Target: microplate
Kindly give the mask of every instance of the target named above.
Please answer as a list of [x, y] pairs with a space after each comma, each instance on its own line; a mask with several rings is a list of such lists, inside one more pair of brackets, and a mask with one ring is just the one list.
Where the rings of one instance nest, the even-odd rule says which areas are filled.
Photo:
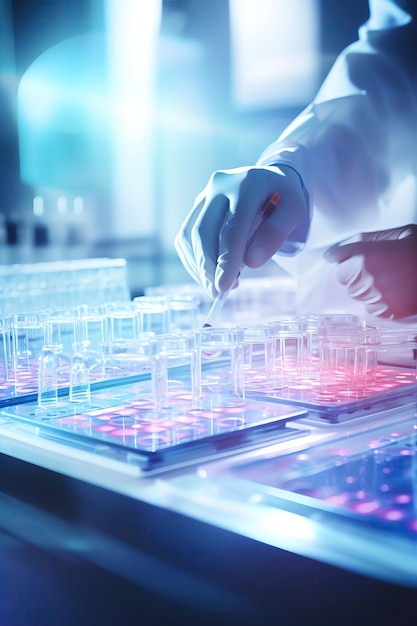
[[361, 379], [350, 378], [344, 373], [340, 375], [335, 371], [331, 381], [322, 382], [318, 371], [300, 368], [294, 369], [291, 375], [287, 374], [284, 383], [271, 385], [262, 390], [247, 392], [250, 397], [283, 403], [294, 404], [304, 408], [317, 415], [334, 423], [350, 419], [352, 414], [373, 409], [377, 410], [382, 406], [389, 406], [394, 402], [400, 402], [402, 398], [406, 399], [417, 393], [417, 381], [416, 370], [411, 368], [402, 368], [384, 365], [378, 365], [369, 380], [364, 375]]
[[249, 399], [238, 406], [228, 406], [226, 397], [224, 403], [198, 409], [191, 408], [189, 393], [176, 389], [176, 402], [165, 410], [157, 412], [153, 403], [149, 380], [132, 384], [92, 391], [89, 403], [75, 403], [61, 397], [58, 402], [48, 407], [41, 407], [36, 403], [21, 404], [3, 409], [0, 413], [0, 419], [13, 420], [33, 427], [33, 432], [37, 435], [119, 460], [138, 464], [144, 471], [177, 465], [218, 455], [223, 455], [279, 438], [299, 436], [299, 431], [285, 426], [288, 422], [302, 417], [307, 413], [301, 408]]
[[224, 482], [232, 479], [235, 488], [248, 494], [254, 491], [272, 506], [287, 497], [293, 502], [323, 513], [336, 513], [355, 521], [364, 522], [374, 527], [417, 538], [417, 433], [415, 421], [415, 402], [408, 406], [408, 418], [390, 425], [385, 419], [382, 427], [363, 432], [359, 428], [352, 436], [345, 432], [341, 438], [288, 453], [263, 454], [256, 452], [230, 461], [226, 460], [200, 469], [203, 475], [211, 478], [221, 476]]

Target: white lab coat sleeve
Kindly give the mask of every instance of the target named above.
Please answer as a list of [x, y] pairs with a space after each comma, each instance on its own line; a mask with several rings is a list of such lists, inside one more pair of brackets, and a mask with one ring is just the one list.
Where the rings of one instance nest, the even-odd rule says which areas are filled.
[[[279, 253], [292, 254], [301, 250], [307, 241], [309, 247], [320, 247], [328, 245], [359, 232], [374, 230], [383, 207], [398, 184], [409, 175], [416, 173], [417, 135], [417, 41], [416, 24], [417, 2], [409, 2], [411, 8], [407, 11], [391, 0], [373, 0], [370, 4], [370, 19], [359, 29], [359, 39], [340, 54], [314, 100], [261, 156], [257, 164], [284, 164], [295, 169], [303, 181], [309, 206], [309, 213], [302, 224], [292, 232]], [[315, 222], [320, 223], [320, 228], [313, 228]]]

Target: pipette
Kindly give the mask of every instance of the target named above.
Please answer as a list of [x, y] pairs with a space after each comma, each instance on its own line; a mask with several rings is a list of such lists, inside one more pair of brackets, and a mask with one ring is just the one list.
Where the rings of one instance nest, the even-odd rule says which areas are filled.
[[[248, 249], [255, 235], [264, 221], [273, 213], [281, 198], [279, 193], [275, 192], [261, 208], [258, 212], [253, 222], [243, 256], [244, 259]], [[221, 293], [215, 297], [204, 323], [203, 327], [213, 326], [214, 321], [222, 309], [227, 297], [232, 289], [233, 285], [232, 287], [226, 291]], [[242, 270], [245, 266], [243, 262], [237, 275], [236, 280], [237, 280]]]

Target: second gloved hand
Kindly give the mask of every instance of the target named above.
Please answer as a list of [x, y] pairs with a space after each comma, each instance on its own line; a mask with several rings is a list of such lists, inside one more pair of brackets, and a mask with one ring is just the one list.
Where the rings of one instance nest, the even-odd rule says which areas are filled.
[[[262, 266], [279, 250], [291, 232], [300, 222], [306, 214], [306, 201], [300, 178], [292, 168], [285, 166], [254, 166], [214, 172], [205, 189], [198, 195], [175, 240], [175, 245], [180, 258], [188, 272], [196, 281], [201, 283], [210, 297], [215, 297], [218, 293], [226, 291], [234, 286], [242, 264], [255, 268]], [[247, 245], [252, 225], [258, 212], [265, 203], [277, 191], [281, 197], [278, 207], [260, 227], [247, 249]]]
[[412, 224], [399, 228], [362, 234], [351, 239], [331, 247], [324, 255], [328, 261], [338, 263], [337, 276], [340, 283], [344, 285], [352, 298], [363, 302], [368, 313], [384, 318], [401, 319], [417, 315], [417, 226]]

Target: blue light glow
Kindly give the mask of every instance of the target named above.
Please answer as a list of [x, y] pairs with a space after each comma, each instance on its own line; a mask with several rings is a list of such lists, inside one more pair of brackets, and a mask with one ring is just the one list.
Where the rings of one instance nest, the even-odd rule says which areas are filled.
[[313, 96], [318, 84], [319, 54], [319, 21], [317, 0], [293, 0], [289, 2], [285, 0], [230, 0], [231, 39], [232, 47], [233, 93], [237, 105], [250, 108], [304, 105]]

